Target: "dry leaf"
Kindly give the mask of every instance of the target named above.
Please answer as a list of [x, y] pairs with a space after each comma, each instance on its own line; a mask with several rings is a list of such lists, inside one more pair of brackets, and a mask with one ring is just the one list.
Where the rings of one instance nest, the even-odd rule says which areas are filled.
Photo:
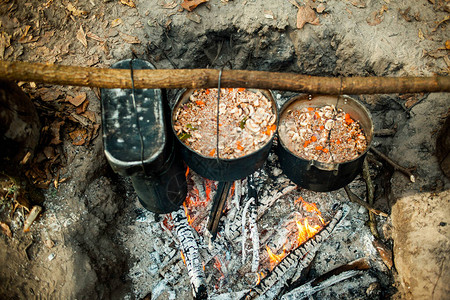
[[199, 5], [203, 3], [210, 1], [208, 0], [183, 0], [182, 4], [181, 2], [181, 7], [191, 12], [192, 11]]
[[412, 19], [409, 14], [409, 13], [411, 9], [411, 7], [406, 8], [403, 12], [401, 9], [398, 10], [400, 15], [406, 20], [404, 21], [411, 22], [412, 20]]
[[5, 57], [4, 58], [6, 48], [10, 47], [11, 45], [10, 41], [12, 37], [5, 32], [1, 32], [0, 37], [0, 59], [4, 59]]
[[166, 9], [171, 9], [175, 8], [178, 4], [176, 1], [172, 1], [168, 3], [164, 2], [161, 6]]
[[76, 112], [77, 114], [81, 114], [85, 112], [89, 104], [89, 100], [85, 100], [87, 101], [84, 101], [81, 105], [76, 108]]
[[375, 26], [379, 24], [383, 21], [384, 17], [384, 12], [388, 10], [387, 6], [385, 5], [383, 5], [381, 9], [379, 11], [375, 11], [371, 13], [370, 17], [366, 19], [367, 23], [371, 26]]
[[450, 40], [446, 40], [445, 44], [445, 48], [448, 50], [450, 50]]
[[83, 116], [90, 120], [92, 123], [96, 123], [96, 117], [94, 112], [90, 111], [86, 111], [81, 115]]
[[87, 137], [87, 130], [83, 128], [82, 129], [78, 129], [73, 131], [69, 133], [69, 135], [72, 140], [72, 144], [75, 145], [80, 146], [84, 144], [85, 144]]
[[66, 101], [66, 102], [70, 102], [73, 105], [77, 107], [83, 103], [86, 99], [87, 96], [86, 93], [82, 93], [74, 97], [67, 96]]
[[87, 42], [85, 33], [82, 27], [82, 25], [80, 25], [80, 29], [78, 31], [76, 35], [77, 38], [80, 42], [81, 43], [87, 48]]
[[113, 28], [117, 26], [122, 24], [123, 23], [122, 19], [118, 18], [114, 20], [111, 22], [111, 27]]
[[404, 105], [407, 109], [415, 105], [418, 101], [418, 99], [414, 97], [409, 98], [407, 101], [406, 101]]
[[74, 16], [79, 17], [87, 18], [88, 12], [86, 11], [80, 10], [76, 8], [69, 2], [67, 5], [66, 9]]
[[366, 6], [365, 0], [351, 0], [351, 4], [356, 7], [361, 8], [365, 8]]
[[134, 0], [120, 0], [121, 3], [130, 7], [135, 8], [136, 8], [136, 6], [134, 2], [132, 1]]
[[423, 33], [421, 29], [419, 27], [418, 34], [419, 39], [424, 40], [425, 38]]
[[99, 42], [103, 43], [105, 40], [96, 35], [91, 32], [88, 32], [86, 35], [86, 36]]
[[3, 233], [7, 236], [11, 238], [12, 238], [12, 233], [9, 226], [6, 223], [0, 222], [0, 226], [2, 230]]
[[317, 5], [316, 9], [317, 13], [322, 13], [326, 8], [326, 6], [322, 3], [321, 3]]
[[450, 66], [450, 59], [448, 55], [443, 57], [444, 61], [447, 65], [449, 68]]
[[437, 23], [436, 27], [433, 30], [432, 28], [432, 32], [438, 31], [437, 30], [439, 27], [441, 25], [449, 20], [450, 20], [450, 15], [447, 15], [445, 18], [438, 22]]
[[140, 44], [141, 42], [137, 37], [133, 36], [120, 32], [119, 33], [120, 37], [126, 42], [132, 44]]
[[[50, 125], [51, 126], [46, 128], [49, 129], [52, 137], [53, 137], [51, 141], [50, 140], [50, 144], [57, 145], [61, 143], [62, 142], [60, 138], [60, 127], [66, 123], [63, 121], [55, 121]], [[45, 130], [45, 127], [44, 128]]]
[[55, 243], [50, 239], [48, 239], [44, 241], [44, 245], [48, 248], [50, 249], [54, 247]]
[[302, 6], [298, 8], [297, 19], [297, 28], [299, 29], [303, 28], [306, 23], [309, 23], [313, 25], [318, 25], [319, 23], [319, 19], [313, 9], [309, 6]]
[[264, 13], [264, 17], [268, 19], [274, 19], [274, 16], [273, 12], [269, 10], [265, 10]]

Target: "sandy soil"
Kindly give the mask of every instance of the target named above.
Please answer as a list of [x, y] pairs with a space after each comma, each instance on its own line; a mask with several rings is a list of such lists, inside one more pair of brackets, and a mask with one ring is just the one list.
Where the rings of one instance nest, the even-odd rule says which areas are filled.
[[[130, 1], [11, 1], [0, 1], [0, 59], [87, 66], [106, 67], [133, 54], [154, 63], [159, 68], [181, 68], [218, 67], [231, 64], [233, 68], [293, 72], [314, 75], [341, 76], [417, 76], [448, 75], [450, 60], [448, 55], [450, 35], [448, 28], [449, 1], [440, 0], [398, 1], [386, 0], [316, 0], [325, 7], [316, 14], [319, 24], [313, 18], [299, 30], [297, 16], [298, 8], [289, 1], [238, 0], [230, 1], [211, 0], [190, 12], [180, 8], [181, 1], [134, 1], [136, 8], [123, 4]], [[43, 125], [51, 128], [49, 137], [39, 148], [42, 153], [50, 147], [55, 154], [44, 156], [40, 162], [48, 162], [51, 184], [45, 190], [44, 213], [27, 234], [21, 230], [27, 213], [20, 207], [11, 218], [2, 206], [2, 221], [11, 228], [12, 236], [0, 235], [0, 263], [2, 267], [0, 297], [6, 299], [42, 298], [59, 299], [115, 299], [132, 298], [130, 292], [133, 288], [127, 274], [139, 257], [124, 246], [117, 232], [133, 234], [128, 227], [141, 212], [129, 182], [113, 173], [105, 160], [99, 135], [100, 109], [97, 89], [24, 83], [20, 86], [30, 95], [38, 108]], [[447, 93], [413, 95], [362, 95], [358, 97], [372, 112], [376, 129], [397, 127], [394, 137], [376, 138], [375, 146], [403, 165], [416, 167], [417, 183], [410, 183], [403, 175], [396, 173], [377, 188], [377, 206], [391, 210], [392, 229], [384, 235], [385, 240], [393, 239], [394, 263], [399, 298], [414, 299], [446, 299], [448, 294], [450, 230], [449, 181], [438, 167], [436, 153], [436, 133], [448, 115], [449, 103]], [[79, 112], [71, 99], [85, 96], [88, 101]]]

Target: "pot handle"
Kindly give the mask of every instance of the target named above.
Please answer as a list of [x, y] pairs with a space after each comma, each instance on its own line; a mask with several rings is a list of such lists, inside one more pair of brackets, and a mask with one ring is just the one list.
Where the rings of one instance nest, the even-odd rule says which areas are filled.
[[329, 164], [320, 162], [315, 160], [311, 160], [308, 164], [307, 166], [307, 170], [310, 170], [312, 166], [313, 166], [320, 170], [327, 171], [333, 171], [336, 176], [337, 173], [339, 168], [339, 164]]

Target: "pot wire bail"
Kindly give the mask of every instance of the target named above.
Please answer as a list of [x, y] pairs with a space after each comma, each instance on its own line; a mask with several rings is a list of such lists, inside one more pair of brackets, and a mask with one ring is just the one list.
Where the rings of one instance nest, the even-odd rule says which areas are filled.
[[143, 136], [140, 125], [139, 118], [136, 101], [135, 92], [134, 75], [133, 62], [135, 58], [135, 54], [133, 52], [133, 56], [130, 62], [130, 71], [132, 87], [132, 92], [131, 97], [133, 106], [135, 113], [135, 117], [136, 127], [138, 131], [140, 142], [140, 151], [141, 165], [142, 169], [146, 174], [144, 164], [144, 143]]
[[219, 111], [220, 107], [219, 106], [220, 102], [221, 84], [221, 79], [223, 70], [223, 66], [219, 71], [218, 84], [218, 88], [217, 105], [217, 109], [216, 128], [216, 155], [217, 163], [220, 163], [219, 150], [219, 115], [220, 117]]
[[[342, 94], [343, 81], [343, 77], [341, 75], [340, 80], [340, 85], [338, 94], [334, 111], [333, 115], [333, 119], [334, 123], [332, 124], [335, 124], [336, 120], [337, 112], [339, 104], [340, 99]], [[333, 127], [331, 127], [328, 133], [327, 142], [331, 158], [333, 163], [335, 162], [333, 154], [331, 150], [331, 133], [333, 129]], [[320, 156], [323, 152], [319, 154], [319, 158]]]

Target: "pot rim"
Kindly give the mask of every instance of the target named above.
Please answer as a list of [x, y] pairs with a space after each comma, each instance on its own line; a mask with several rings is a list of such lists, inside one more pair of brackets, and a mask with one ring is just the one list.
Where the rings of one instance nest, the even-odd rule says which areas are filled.
[[185, 147], [189, 150], [193, 152], [197, 155], [203, 158], [208, 160], [221, 161], [225, 161], [227, 162], [240, 160], [251, 156], [260, 151], [270, 143], [272, 143], [274, 138], [277, 133], [279, 124], [279, 118], [277, 105], [275, 101], [271, 90], [265, 89], [260, 89], [246, 88], [247, 90], [252, 91], [261, 91], [265, 97], [269, 99], [272, 104], [273, 111], [276, 117], [275, 123], [277, 127], [270, 138], [259, 148], [252, 152], [242, 156], [235, 158], [227, 158], [206, 156], [193, 149], [178, 138], [178, 136], [174, 128], [174, 114], [176, 113], [176, 109], [181, 105], [181, 101], [185, 95], [194, 91], [203, 88], [191, 88], [187, 89], [180, 89], [176, 96], [176, 101], [172, 110], [171, 115], [171, 128], [177, 140]]
[[354, 162], [355, 161], [366, 155], [370, 148], [373, 141], [373, 132], [374, 130], [372, 117], [368, 109], [361, 103], [357, 100], [353, 98], [348, 95], [319, 95], [301, 94], [291, 98], [283, 104], [279, 112], [279, 119], [281, 119], [284, 112], [293, 102], [306, 100], [309, 101], [313, 100], [316, 97], [333, 97], [336, 101], [340, 97], [349, 100], [360, 109], [366, 115], [369, 122], [369, 132], [364, 130], [368, 144], [366, 150], [359, 155], [354, 159], [338, 163], [329, 163], [323, 162], [316, 160], [308, 160], [304, 158], [299, 156], [295, 153], [290, 150], [285, 144], [279, 133], [279, 126], [277, 127], [278, 141], [282, 146], [286, 150], [291, 154], [299, 159], [304, 161], [309, 162], [308, 168], [314, 166], [319, 169], [326, 171], [337, 171], [340, 165]]

